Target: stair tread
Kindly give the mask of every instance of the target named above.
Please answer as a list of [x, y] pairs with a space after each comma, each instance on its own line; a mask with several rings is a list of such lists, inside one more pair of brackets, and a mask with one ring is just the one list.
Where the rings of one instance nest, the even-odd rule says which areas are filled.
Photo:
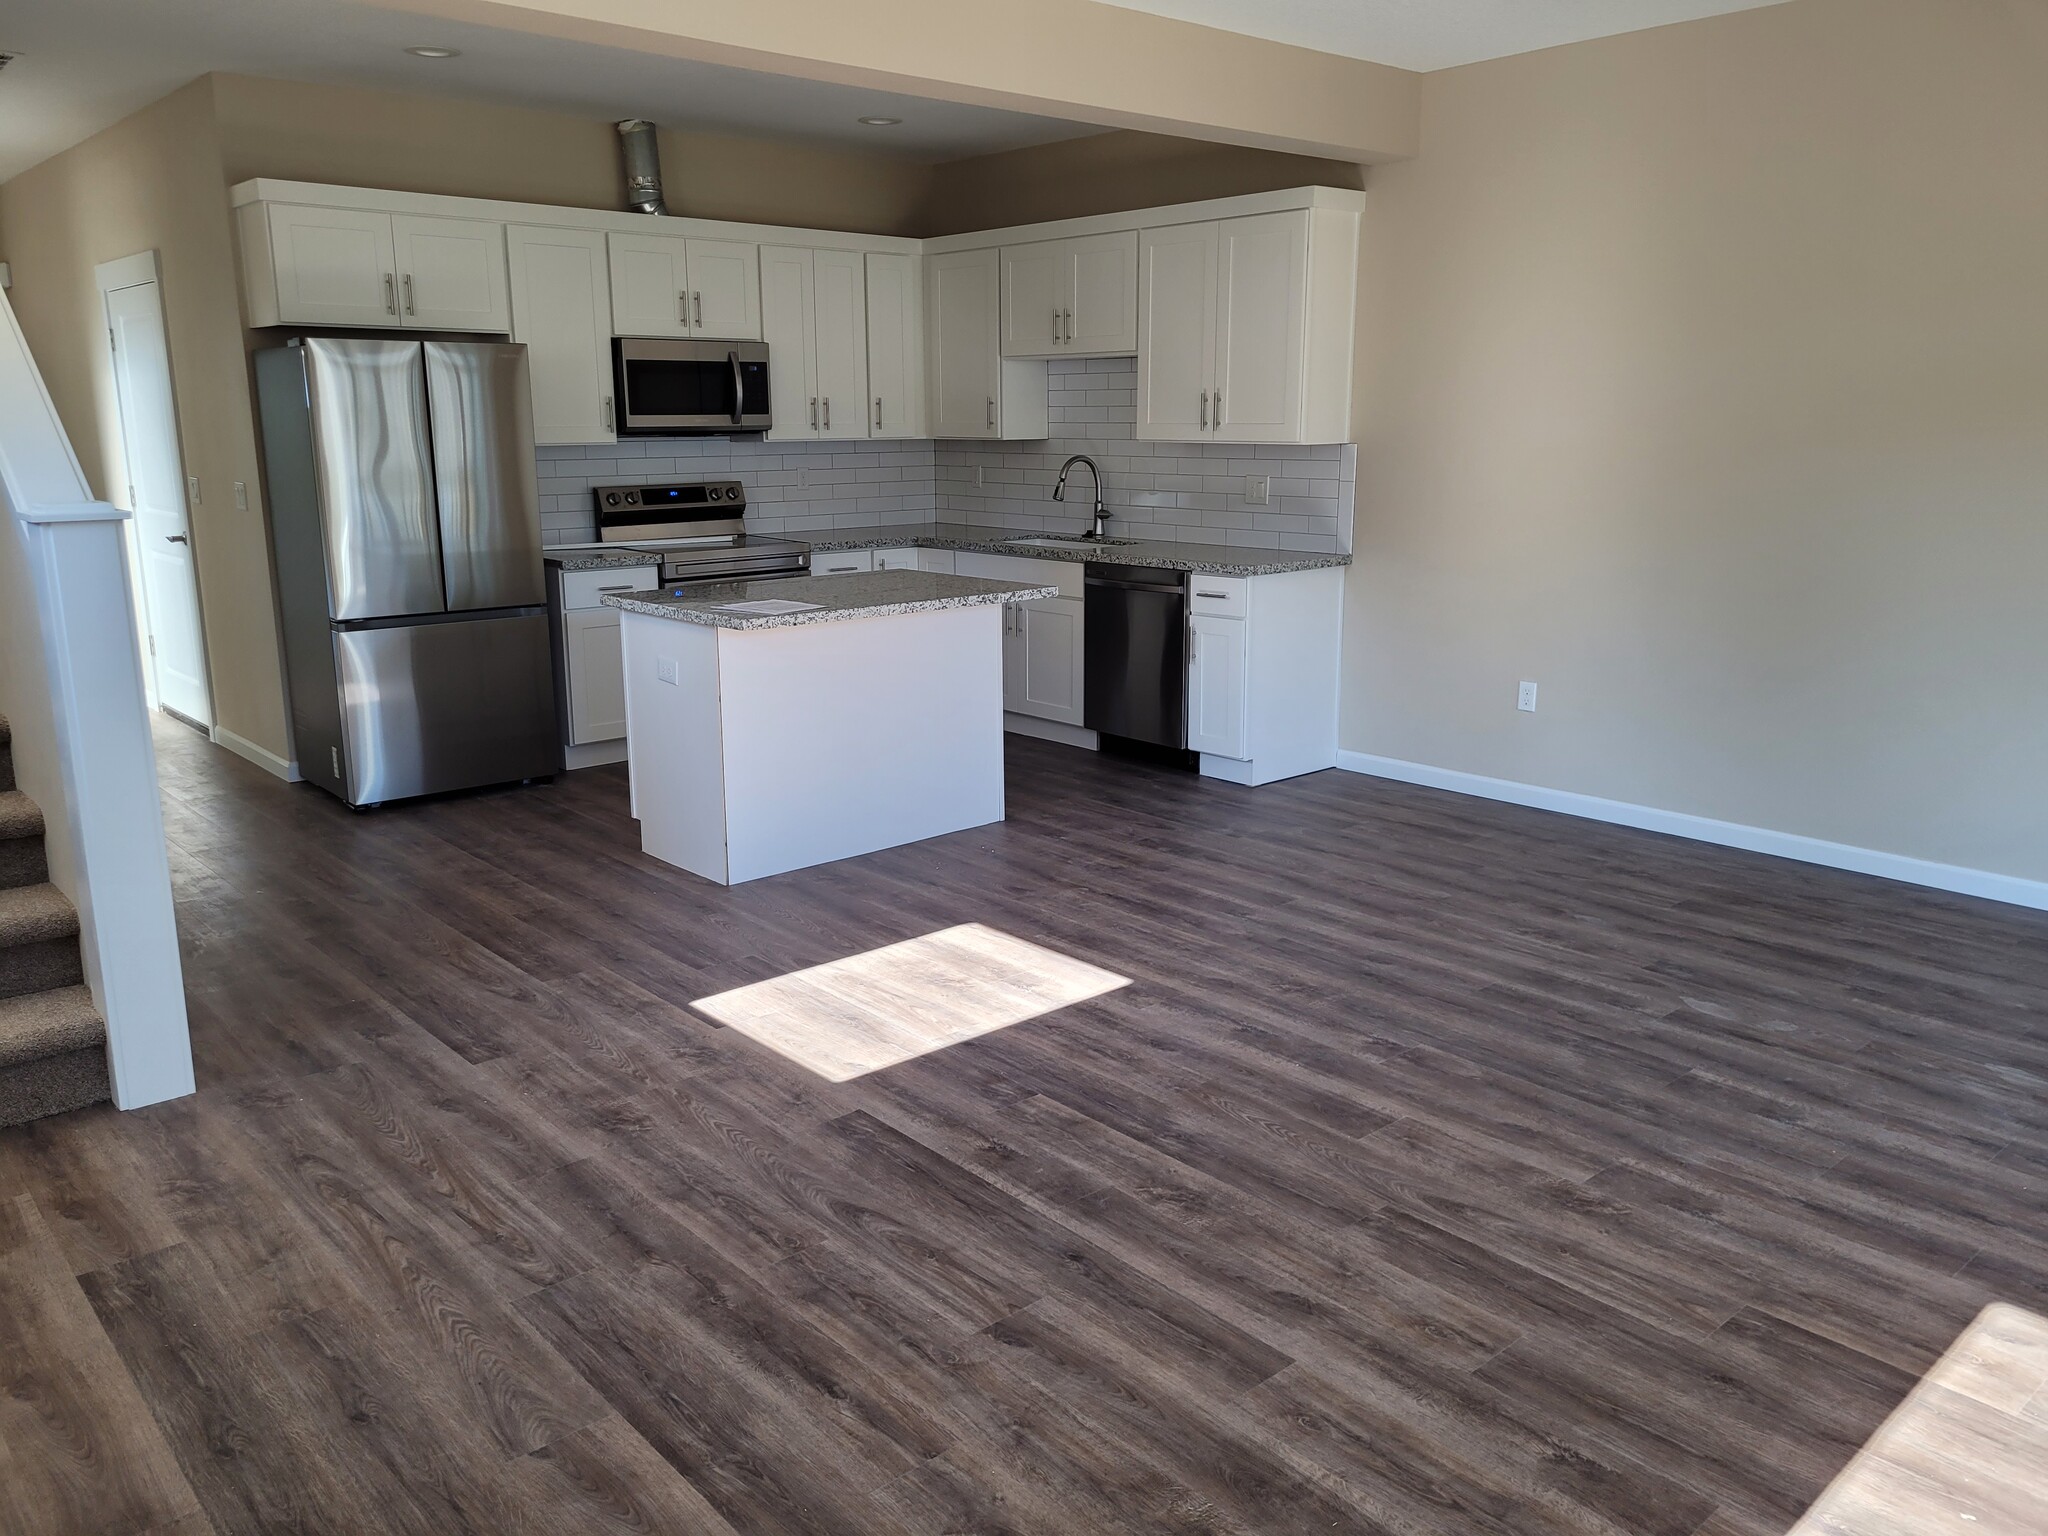
[[22, 839], [43, 836], [44, 820], [39, 807], [20, 789], [0, 789], [0, 839]]
[[71, 902], [51, 884], [44, 883], [0, 890], [0, 948], [76, 936], [78, 932], [77, 913]]
[[0, 999], [0, 1069], [105, 1042], [105, 1024], [85, 986], [73, 986]]

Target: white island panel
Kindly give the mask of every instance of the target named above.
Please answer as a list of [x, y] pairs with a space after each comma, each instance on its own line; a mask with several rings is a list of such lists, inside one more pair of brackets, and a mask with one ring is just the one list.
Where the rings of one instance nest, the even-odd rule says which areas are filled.
[[1001, 607], [990, 604], [758, 630], [719, 628], [627, 612], [622, 615], [633, 795], [646, 853], [713, 880], [734, 884], [999, 821], [1004, 817]]

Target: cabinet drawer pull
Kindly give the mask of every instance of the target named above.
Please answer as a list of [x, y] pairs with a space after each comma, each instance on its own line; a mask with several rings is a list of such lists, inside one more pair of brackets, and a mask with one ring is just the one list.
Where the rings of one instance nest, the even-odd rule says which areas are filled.
[[1200, 428], [1206, 431], [1209, 427], [1209, 391], [1203, 390], [1200, 397]]
[[1214, 394], [1214, 424], [1216, 429], [1220, 431], [1224, 425], [1223, 392], [1219, 387]]
[[398, 312], [396, 300], [395, 283], [393, 274], [385, 273], [384, 280], [387, 313], [396, 316]]
[[831, 429], [830, 397], [823, 397], [823, 430], [827, 431]]
[[680, 290], [678, 294], [678, 323], [687, 327], [689, 323], [688, 293]]
[[991, 431], [996, 427], [996, 402], [994, 397], [988, 397], [987, 406], [987, 426]]
[[703, 323], [702, 312], [701, 292], [693, 292], [692, 297], [694, 312], [694, 322], [696, 326], [701, 327]]
[[412, 274], [408, 273], [403, 278], [404, 302], [404, 310], [407, 315], [417, 315], [414, 294], [414, 279]]
[[1072, 345], [1074, 338], [1072, 313], [1069, 309], [1062, 311], [1063, 323], [1063, 339], [1065, 344]]
[[1206, 592], [1198, 591], [1196, 595], [1202, 598], [1224, 600], [1230, 595], [1222, 592]]
[[874, 403], [874, 427], [878, 432], [883, 428], [883, 397], [877, 396]]
[[600, 586], [597, 590], [601, 593], [630, 592], [636, 589], [633, 583], [624, 583], [626, 584]]

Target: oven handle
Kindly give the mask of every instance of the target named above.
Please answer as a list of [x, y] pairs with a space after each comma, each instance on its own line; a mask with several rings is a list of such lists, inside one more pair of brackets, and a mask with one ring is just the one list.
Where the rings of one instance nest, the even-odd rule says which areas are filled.
[[728, 356], [732, 371], [735, 395], [730, 419], [735, 426], [741, 424], [743, 419], [744, 393], [743, 375], [737, 350], [730, 350]]

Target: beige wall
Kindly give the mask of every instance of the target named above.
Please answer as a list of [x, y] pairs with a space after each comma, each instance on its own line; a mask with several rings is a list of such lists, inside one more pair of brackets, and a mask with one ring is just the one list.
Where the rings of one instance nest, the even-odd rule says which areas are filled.
[[[229, 184], [257, 176], [614, 210], [624, 206], [619, 139], [612, 123], [458, 99], [218, 74], [214, 80], [225, 169]], [[910, 233], [928, 182], [928, 167], [871, 154], [666, 129], [660, 135], [667, 206], [679, 215], [895, 234]]]
[[[1421, 157], [1371, 172], [1362, 314], [1358, 532], [1346, 651], [1343, 741], [1346, 748], [2038, 879], [2048, 871], [2048, 10], [2021, 0], [1798, 0], [1788, 5], [1443, 73], [1426, 79]], [[1521, 678], [1541, 681], [1541, 711], [1516, 713]]]
[[1311, 185], [1362, 187], [1364, 169], [1360, 164], [1205, 142], [1159, 134], [1121, 131], [952, 162], [933, 167], [929, 193], [920, 212], [918, 234], [932, 236]]
[[[191, 517], [218, 723], [274, 752], [285, 750], [285, 720], [265, 526], [256, 492], [258, 467], [240, 327], [234, 254], [209, 83], [201, 79], [0, 187], [0, 255], [13, 265], [11, 301], [96, 495], [126, 504], [125, 486], [104, 317], [93, 274], [96, 264], [154, 248], [160, 252], [167, 331], [180, 410], [180, 435], [186, 471], [201, 480], [203, 498]], [[231, 487], [237, 479], [251, 487], [250, 506], [237, 511]]]

